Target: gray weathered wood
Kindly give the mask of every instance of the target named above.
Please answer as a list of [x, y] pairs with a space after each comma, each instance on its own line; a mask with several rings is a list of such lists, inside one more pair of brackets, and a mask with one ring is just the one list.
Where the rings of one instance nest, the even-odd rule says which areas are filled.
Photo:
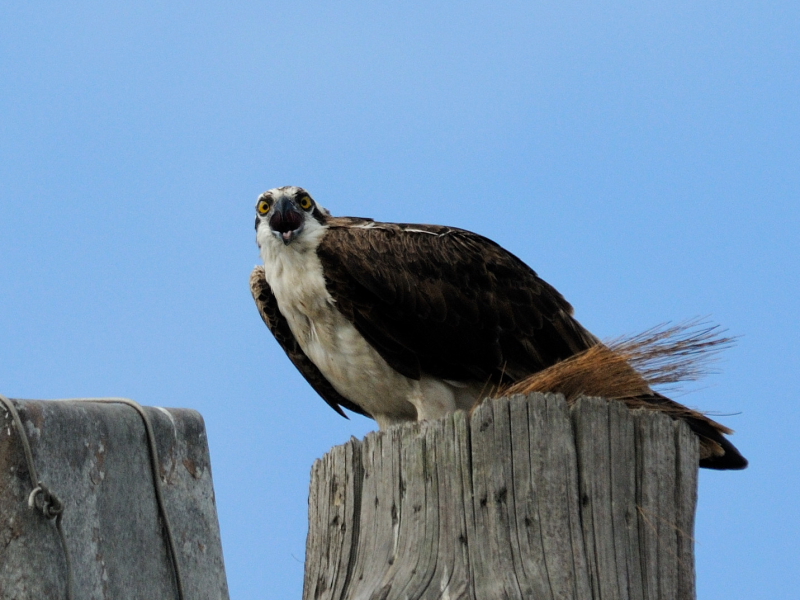
[[693, 526], [696, 499], [698, 452], [697, 440], [684, 424], [649, 410], [629, 411], [623, 404], [585, 397], [569, 408], [560, 395], [533, 395], [487, 401], [470, 416], [460, 412], [441, 420], [392, 428], [335, 448], [312, 467], [304, 600], [407, 599], [598, 599], [645, 600], [694, 598]]
[[[175, 583], [157, 509], [142, 417], [129, 406], [65, 401], [19, 401], [18, 410], [26, 428], [39, 476], [64, 502], [63, 528], [73, 565], [75, 599], [105, 599], [176, 598]], [[228, 596], [205, 429], [201, 415], [192, 410], [144, 408], [153, 424], [160, 460], [160, 473], [168, 517], [171, 523], [183, 575], [186, 600], [227, 600]], [[26, 507], [31, 486], [19, 438], [4, 410], [0, 407], [0, 599], [66, 599], [66, 569], [64, 554], [54, 523]]]

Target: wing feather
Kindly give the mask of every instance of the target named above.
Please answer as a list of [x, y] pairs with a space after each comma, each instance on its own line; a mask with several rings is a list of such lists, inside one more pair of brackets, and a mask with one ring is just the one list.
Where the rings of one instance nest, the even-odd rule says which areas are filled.
[[498, 380], [514, 379], [536, 372], [595, 344], [597, 340], [572, 317], [572, 308], [561, 295], [519, 259], [485, 237], [463, 230], [443, 226], [376, 223], [360, 227], [357, 220], [330, 218], [328, 230], [317, 250], [324, 269], [327, 287], [339, 309], [390, 365], [408, 377], [419, 378], [422, 372], [447, 379]]

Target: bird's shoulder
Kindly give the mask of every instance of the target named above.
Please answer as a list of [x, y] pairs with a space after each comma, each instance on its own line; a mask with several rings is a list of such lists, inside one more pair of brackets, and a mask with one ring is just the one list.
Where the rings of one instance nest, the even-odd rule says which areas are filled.
[[466, 229], [446, 225], [377, 221], [367, 217], [329, 217], [326, 223], [327, 231], [321, 245], [323, 251], [334, 252], [341, 256], [354, 254], [361, 258], [376, 252], [385, 254], [388, 261], [401, 260], [406, 264], [409, 260], [427, 258], [437, 261], [445, 261], [452, 267], [465, 267], [479, 263], [483, 265], [504, 265], [518, 270], [528, 276], [538, 278], [537, 274], [523, 261], [491, 239]]
[[380, 276], [388, 281], [416, 279], [448, 281], [466, 291], [465, 287], [487, 291], [492, 290], [504, 294], [511, 290], [526, 289], [536, 296], [544, 295], [555, 309], [572, 315], [573, 309], [557, 290], [544, 281], [529, 265], [493, 240], [472, 231], [446, 225], [383, 222], [357, 217], [337, 217], [328, 219], [328, 229], [319, 246], [317, 252], [326, 266], [337, 265], [361, 280], [365, 277]]

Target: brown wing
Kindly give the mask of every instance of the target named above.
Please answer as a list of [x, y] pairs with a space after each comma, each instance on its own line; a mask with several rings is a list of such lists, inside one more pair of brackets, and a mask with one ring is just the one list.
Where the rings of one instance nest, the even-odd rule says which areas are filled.
[[371, 416], [357, 405], [351, 402], [338, 393], [314, 364], [303, 352], [292, 333], [286, 320], [279, 310], [277, 302], [265, 277], [263, 267], [256, 267], [251, 274], [250, 283], [251, 292], [262, 319], [295, 366], [314, 389], [336, 412], [347, 418], [341, 407], [366, 416]]
[[596, 343], [596, 339], [571, 316], [572, 308], [560, 294], [520, 260], [487, 238], [463, 230], [438, 226], [376, 223], [349, 218], [330, 218], [328, 230], [317, 251], [324, 268], [327, 287], [338, 308], [389, 364], [406, 376], [417, 379], [422, 372], [450, 380], [513, 381], [547, 367]]

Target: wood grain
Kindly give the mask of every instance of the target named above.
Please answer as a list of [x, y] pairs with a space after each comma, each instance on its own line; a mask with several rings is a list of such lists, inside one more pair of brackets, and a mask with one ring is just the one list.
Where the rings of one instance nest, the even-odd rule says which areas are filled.
[[461, 412], [441, 420], [407, 425], [375, 433], [333, 449], [312, 467], [304, 599], [575, 599], [694, 599], [693, 528], [697, 489], [698, 443], [686, 425], [661, 414], [644, 410], [630, 411], [622, 403], [583, 397], [570, 409], [561, 396], [533, 394], [484, 402], [471, 416]]

